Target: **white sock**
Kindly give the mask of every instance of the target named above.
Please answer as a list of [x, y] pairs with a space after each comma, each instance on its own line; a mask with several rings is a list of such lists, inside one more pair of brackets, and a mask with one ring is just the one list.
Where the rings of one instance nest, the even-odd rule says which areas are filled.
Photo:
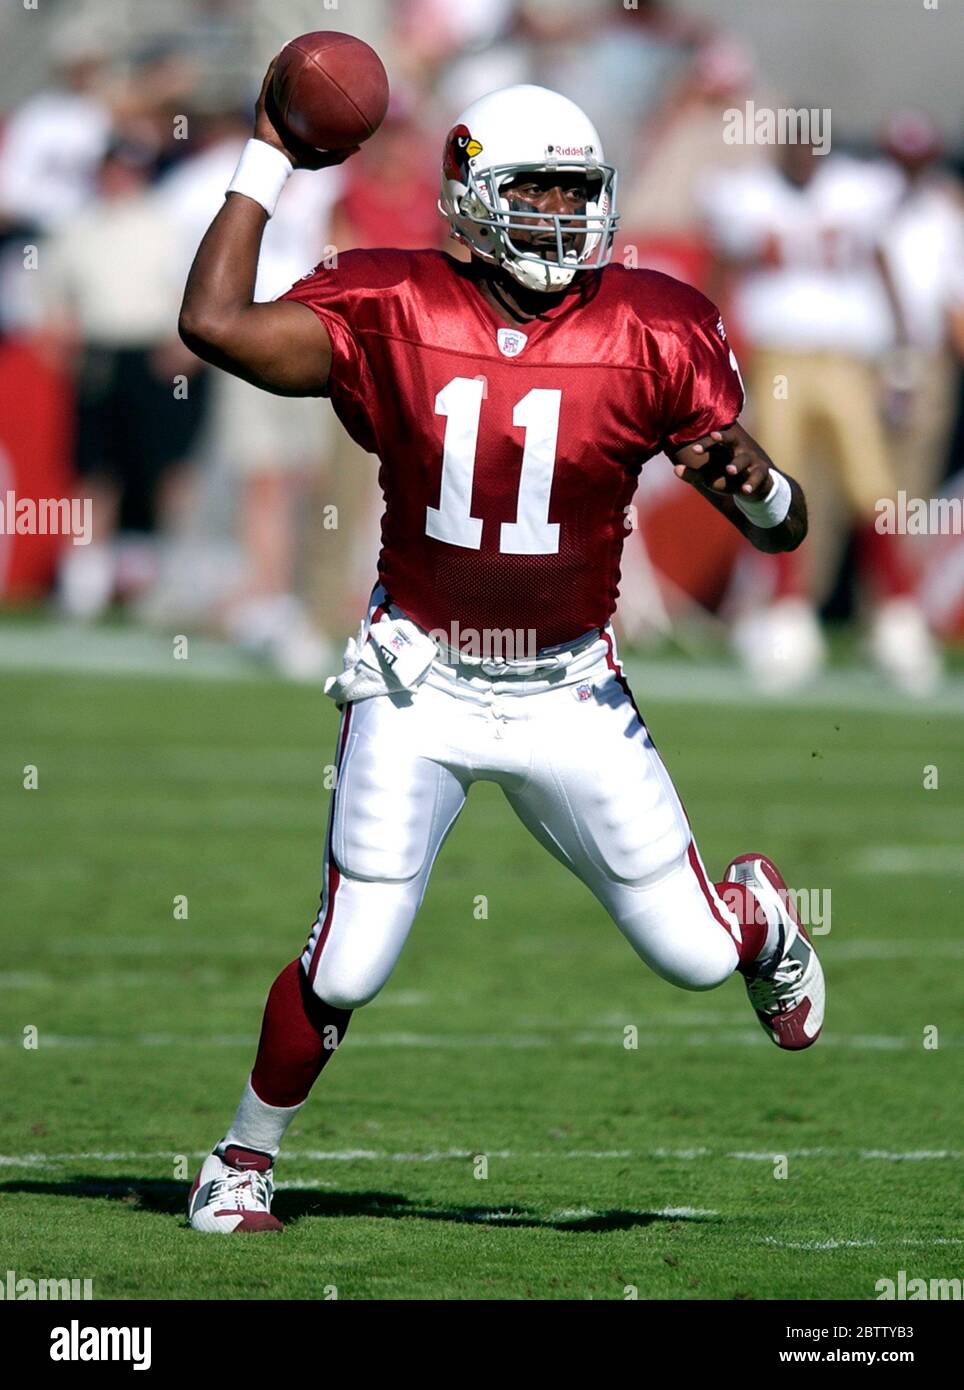
[[247, 1081], [234, 1119], [219, 1148], [230, 1144], [267, 1153], [276, 1158], [286, 1130], [305, 1102], [289, 1107], [276, 1107], [263, 1102], [254, 1091], [249, 1077]]
[[60, 561], [58, 575], [59, 603], [64, 613], [71, 618], [90, 620], [99, 617], [109, 605], [114, 587], [115, 569], [115, 557], [111, 546], [101, 543], [93, 543], [84, 547], [66, 546]]

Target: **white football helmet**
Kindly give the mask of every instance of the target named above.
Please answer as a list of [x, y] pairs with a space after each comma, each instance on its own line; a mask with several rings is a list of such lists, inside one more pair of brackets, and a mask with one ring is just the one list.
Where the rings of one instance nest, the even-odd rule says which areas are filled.
[[[440, 209], [450, 223], [453, 235], [486, 261], [502, 266], [528, 289], [551, 291], [567, 287], [578, 270], [599, 269], [610, 261], [616, 224], [616, 168], [604, 163], [600, 139], [591, 121], [577, 105], [558, 93], [533, 85], [518, 85], [495, 91], [475, 101], [462, 113], [447, 136], [443, 152]], [[511, 180], [522, 173], [558, 172], [581, 172], [595, 184], [595, 193], [581, 214], [549, 213], [513, 209], [501, 190]], [[538, 254], [535, 247], [515, 244], [512, 233], [555, 231], [556, 260]]]

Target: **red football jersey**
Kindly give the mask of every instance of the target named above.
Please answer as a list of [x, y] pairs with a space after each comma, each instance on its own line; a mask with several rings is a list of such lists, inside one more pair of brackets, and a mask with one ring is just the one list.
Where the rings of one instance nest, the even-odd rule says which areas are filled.
[[486, 631], [532, 632], [536, 649], [568, 642], [606, 623], [615, 609], [627, 514], [642, 464], [666, 444], [683, 444], [734, 422], [743, 405], [743, 389], [717, 308], [697, 290], [658, 272], [612, 266], [577, 276], [567, 297], [535, 321], [511, 327], [499, 319], [476, 285], [477, 268], [440, 252], [377, 249], [343, 253], [336, 268], [318, 267], [282, 297], [310, 306], [329, 331], [334, 354], [328, 390], [336, 413], [353, 438], [380, 459], [379, 479], [385, 502], [378, 576], [391, 600], [425, 629], [467, 634], [466, 649], [478, 651]]

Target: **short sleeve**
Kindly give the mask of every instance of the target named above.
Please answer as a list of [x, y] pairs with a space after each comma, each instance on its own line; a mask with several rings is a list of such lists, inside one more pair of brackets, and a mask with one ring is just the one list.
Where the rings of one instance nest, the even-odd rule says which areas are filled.
[[332, 365], [326, 395], [346, 394], [356, 398], [360, 395], [365, 364], [363, 351], [345, 316], [347, 305], [347, 287], [335, 269], [320, 265], [280, 296], [280, 300], [302, 303], [311, 309], [325, 326], [332, 346]]
[[[365, 347], [365, 328], [377, 320], [380, 301], [370, 258], [365, 253], [349, 252], [338, 258], [337, 266], [319, 265], [278, 298], [282, 300], [306, 304], [326, 327], [331, 344], [332, 361], [324, 396], [330, 398], [334, 411], [352, 438], [367, 452], [378, 454], [381, 411], [371, 363]], [[387, 297], [382, 291], [381, 302]]]
[[722, 319], [714, 309], [713, 315], [698, 325], [689, 336], [678, 341], [674, 346], [665, 388], [662, 440], [673, 448], [694, 442], [715, 429], [723, 429], [734, 423], [743, 408], [745, 398], [743, 384], [735, 356], [727, 340]]

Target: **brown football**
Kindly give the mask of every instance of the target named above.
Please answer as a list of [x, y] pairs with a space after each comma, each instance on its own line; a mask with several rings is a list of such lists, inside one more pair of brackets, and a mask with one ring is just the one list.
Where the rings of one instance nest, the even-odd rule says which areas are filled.
[[332, 31], [314, 31], [299, 36], [287, 44], [277, 59], [272, 82], [272, 94], [276, 116], [295, 137], [315, 149], [337, 150], [360, 144], [374, 134], [384, 118], [389, 103], [389, 85], [386, 71], [376, 52], [369, 45], [351, 35]]

